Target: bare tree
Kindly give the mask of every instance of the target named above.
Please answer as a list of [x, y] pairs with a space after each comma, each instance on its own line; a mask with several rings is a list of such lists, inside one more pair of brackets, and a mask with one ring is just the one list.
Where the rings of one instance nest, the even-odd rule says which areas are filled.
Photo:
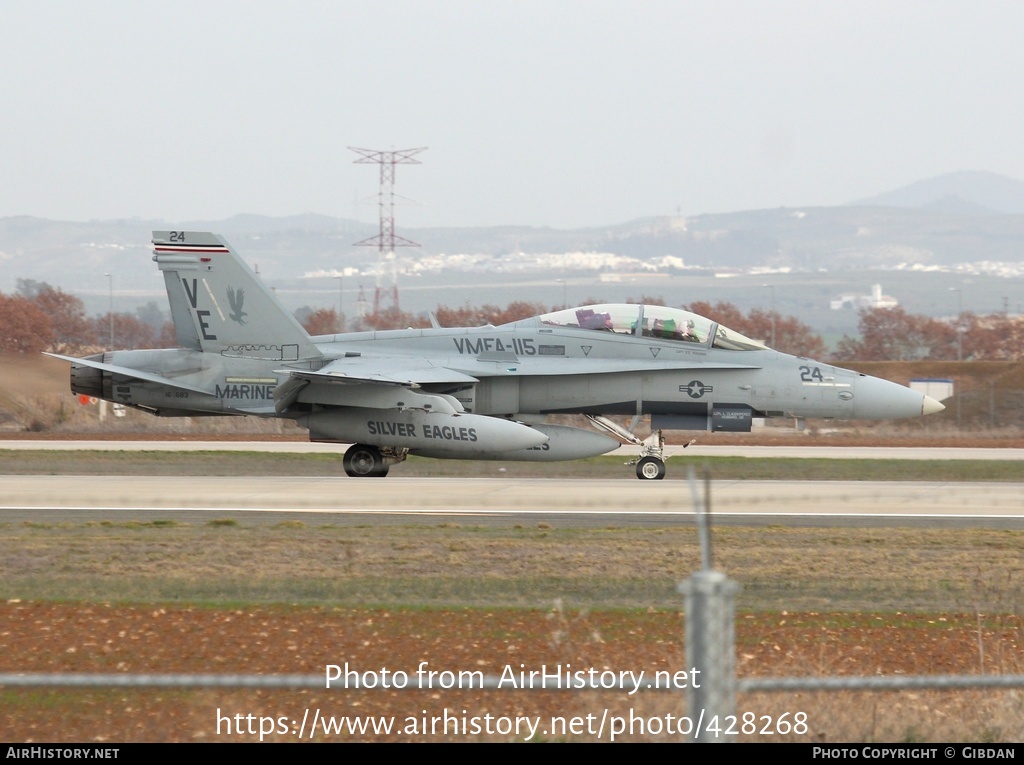
[[5, 352], [38, 353], [48, 348], [52, 335], [52, 328], [49, 317], [31, 300], [18, 295], [10, 296], [0, 293], [0, 350]]

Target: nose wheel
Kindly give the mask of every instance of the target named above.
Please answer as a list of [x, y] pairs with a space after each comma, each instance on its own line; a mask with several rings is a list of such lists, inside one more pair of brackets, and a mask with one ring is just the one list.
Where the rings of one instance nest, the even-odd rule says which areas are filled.
[[642, 480], [660, 480], [664, 478], [666, 473], [666, 469], [664, 461], [655, 457], [648, 456], [640, 459], [636, 465], [636, 473], [638, 478]]
[[[642, 440], [633, 434], [632, 430], [640, 416], [634, 417], [629, 429], [625, 429], [606, 417], [587, 414], [586, 417], [597, 427], [615, 435], [627, 443], [640, 447], [640, 457], [625, 464], [630, 465], [635, 465], [637, 478], [643, 480], [659, 480], [664, 479], [666, 472], [664, 449], [664, 437], [662, 429], [654, 430], [647, 438]], [[683, 449], [696, 442], [692, 440], [683, 446]]]

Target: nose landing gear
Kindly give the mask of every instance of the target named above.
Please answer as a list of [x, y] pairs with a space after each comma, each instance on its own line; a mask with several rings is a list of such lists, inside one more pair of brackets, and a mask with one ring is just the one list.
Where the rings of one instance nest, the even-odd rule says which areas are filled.
[[636, 473], [638, 478], [642, 480], [660, 480], [664, 478], [666, 473], [666, 469], [664, 461], [656, 457], [648, 456], [640, 458], [636, 463]]
[[640, 457], [625, 464], [636, 465], [636, 475], [639, 480], [663, 480], [666, 474], [664, 451], [664, 438], [662, 430], [653, 431], [648, 438], [642, 440], [632, 433], [632, 429], [639, 419], [639, 415], [634, 418], [629, 429], [624, 428], [612, 421], [602, 416], [592, 415], [586, 415], [589, 420], [597, 427], [613, 434], [626, 442], [640, 447]]

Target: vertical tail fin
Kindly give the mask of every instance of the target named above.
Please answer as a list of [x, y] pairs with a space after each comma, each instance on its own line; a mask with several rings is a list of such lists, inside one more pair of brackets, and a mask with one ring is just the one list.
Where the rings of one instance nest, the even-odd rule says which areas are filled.
[[295, 318], [285, 310], [273, 294], [220, 236], [211, 233], [180, 231], [153, 231], [154, 260], [164, 275], [177, 340], [184, 347], [227, 356], [291, 361], [321, 357], [321, 353]]

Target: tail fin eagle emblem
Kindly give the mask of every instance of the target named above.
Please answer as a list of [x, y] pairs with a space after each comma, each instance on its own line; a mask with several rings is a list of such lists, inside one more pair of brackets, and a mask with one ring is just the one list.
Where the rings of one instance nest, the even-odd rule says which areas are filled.
[[228, 300], [230, 305], [231, 311], [229, 318], [240, 325], [246, 325], [245, 318], [248, 314], [242, 310], [243, 308], [245, 292], [243, 287], [236, 290], [233, 286], [228, 286], [227, 291]]

